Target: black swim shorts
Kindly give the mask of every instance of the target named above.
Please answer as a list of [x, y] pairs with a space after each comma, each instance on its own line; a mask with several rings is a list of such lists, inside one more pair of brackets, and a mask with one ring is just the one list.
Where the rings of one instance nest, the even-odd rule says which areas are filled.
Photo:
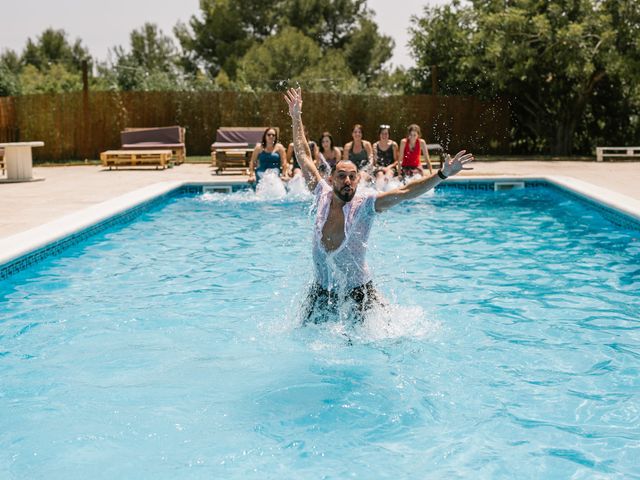
[[369, 282], [361, 286], [354, 288], [347, 292], [342, 294], [325, 289], [316, 283], [312, 285], [307, 296], [303, 310], [303, 323], [320, 323], [331, 318], [336, 318], [340, 307], [346, 303], [350, 304], [354, 311], [354, 318], [359, 322], [364, 321], [364, 314], [373, 307], [382, 304], [380, 297], [372, 282]]

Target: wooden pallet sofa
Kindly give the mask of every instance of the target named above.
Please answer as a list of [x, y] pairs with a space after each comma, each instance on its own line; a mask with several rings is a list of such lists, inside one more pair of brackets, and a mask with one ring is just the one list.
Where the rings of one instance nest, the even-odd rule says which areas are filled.
[[248, 169], [251, 155], [256, 145], [261, 143], [264, 132], [268, 127], [222, 127], [216, 130], [216, 140], [211, 146], [212, 167], [215, 168], [216, 174], [220, 174], [229, 169], [240, 169], [243, 174], [248, 174]]
[[109, 150], [100, 153], [102, 167], [108, 167], [110, 171], [114, 166], [117, 170], [119, 166], [153, 166], [165, 169], [173, 159], [173, 151], [168, 148], [163, 150]]
[[173, 153], [173, 159], [176, 165], [183, 163], [186, 159], [185, 134], [185, 128], [178, 126], [170, 126], [166, 127], [127, 128], [120, 133], [121, 141], [121, 150], [165, 150], [170, 149]]
[[626, 159], [640, 158], [640, 147], [596, 147], [596, 158], [598, 162], [602, 162], [606, 158], [615, 158]]

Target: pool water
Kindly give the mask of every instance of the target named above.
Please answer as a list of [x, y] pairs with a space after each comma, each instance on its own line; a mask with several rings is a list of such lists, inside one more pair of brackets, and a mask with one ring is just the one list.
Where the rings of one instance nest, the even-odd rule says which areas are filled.
[[177, 196], [126, 225], [115, 227], [0, 283], [0, 478], [18, 479], [335, 478], [640, 478], [640, 232], [622, 229], [559, 191], [548, 188], [529, 188], [497, 193], [444, 189], [380, 215], [371, 234], [368, 259], [376, 284], [390, 305], [387, 311], [376, 312], [361, 326], [340, 322], [301, 328], [298, 308], [311, 278], [309, 197], [263, 198], [251, 192]]

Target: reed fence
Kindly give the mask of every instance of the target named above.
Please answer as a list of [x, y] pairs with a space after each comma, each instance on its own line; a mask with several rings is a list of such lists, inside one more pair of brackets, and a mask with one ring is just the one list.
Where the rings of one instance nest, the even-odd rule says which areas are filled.
[[[0, 142], [42, 140], [46, 147], [34, 150], [34, 162], [98, 158], [101, 151], [119, 148], [120, 142], [119, 133], [127, 127], [149, 127], [179, 125], [186, 128], [187, 155], [208, 155], [218, 126], [279, 126], [283, 143], [291, 140], [291, 124], [282, 95], [277, 93], [215, 92], [81, 92], [32, 95], [0, 98]], [[304, 103], [304, 118], [311, 137], [315, 139], [325, 130], [329, 130], [340, 145], [350, 140], [352, 126], [357, 123], [364, 125], [365, 139], [375, 140], [378, 124], [390, 124], [392, 138], [398, 141], [405, 135], [406, 126], [412, 123], [420, 125], [427, 143], [440, 143], [450, 152], [465, 148], [477, 154], [505, 154], [509, 148], [510, 112], [507, 102], [500, 99], [484, 101], [471, 97], [437, 96], [427, 95], [382, 97], [367, 95], [348, 95], [324, 93], [306, 93]]]

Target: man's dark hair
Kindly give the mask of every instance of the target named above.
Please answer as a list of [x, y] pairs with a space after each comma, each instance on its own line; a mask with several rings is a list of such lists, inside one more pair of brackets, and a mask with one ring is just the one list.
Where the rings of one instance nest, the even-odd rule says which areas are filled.
[[357, 164], [356, 165], [353, 161], [346, 159], [348, 160], [337, 160], [335, 164], [331, 166], [331, 170], [330, 172], [331, 174], [335, 173], [338, 164], [348, 162], [353, 164], [358, 172], [360, 171], [360, 169]]

